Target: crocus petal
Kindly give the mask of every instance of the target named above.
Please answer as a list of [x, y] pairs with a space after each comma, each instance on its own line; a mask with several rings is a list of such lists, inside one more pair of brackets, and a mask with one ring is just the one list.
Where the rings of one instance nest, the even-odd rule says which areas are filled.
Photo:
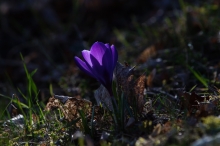
[[91, 52], [87, 50], [83, 50], [82, 53], [84, 59], [87, 66], [95, 77], [93, 78], [95, 78], [100, 82], [102, 83], [106, 80], [101, 77], [103, 77], [101, 73], [102, 71], [103, 73], [102, 68], [101, 66], [100, 68], [100, 65], [98, 61], [97, 61], [95, 57], [90, 57], [93, 56], [89, 53]]
[[82, 53], [82, 55], [84, 59], [88, 64], [91, 68], [93, 65], [91, 61], [90, 55], [90, 51], [86, 50], [83, 50]]
[[106, 78], [107, 80], [106, 76], [104, 72], [105, 72], [105, 70], [104, 66], [101, 66], [96, 58], [92, 55], [89, 57], [91, 57], [91, 61], [93, 65], [91, 69], [93, 73], [96, 77], [96, 79], [100, 81], [103, 85], [106, 85]]
[[78, 67], [83, 71], [94, 78], [95, 78], [94, 74], [92, 72], [85, 62], [81, 60], [81, 59], [76, 56], [77, 57], [74, 57], [75, 62]]
[[107, 51], [107, 47], [103, 44], [105, 43], [97, 42], [93, 44], [90, 51], [91, 55], [92, 55], [96, 58], [100, 65], [102, 65], [102, 64], [103, 54], [104, 56], [106, 49]]
[[113, 71], [117, 63], [118, 57], [118, 53], [114, 46], [115, 45], [111, 45], [112, 59], [113, 67], [112, 69]]
[[[112, 53], [111, 50], [110, 46], [108, 43], [104, 45], [107, 47], [107, 50], [103, 57], [103, 64], [105, 64], [105, 67], [110, 71], [108, 72], [112, 72], [113, 74], [112, 68], [114, 68], [114, 67], [111, 60], [113, 59]], [[112, 76], [111, 74], [110, 76]]]
[[105, 68], [110, 72], [112, 72], [112, 64], [113, 66], [111, 59], [112, 61], [112, 53], [110, 47], [109, 50], [108, 48], [103, 56], [102, 63], [104, 67]]
[[110, 48], [110, 45], [107, 43], [104, 45], [108, 48]]

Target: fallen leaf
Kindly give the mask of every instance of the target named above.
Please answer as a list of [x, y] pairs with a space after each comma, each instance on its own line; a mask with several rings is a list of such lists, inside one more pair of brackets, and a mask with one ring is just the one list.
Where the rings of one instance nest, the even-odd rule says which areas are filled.
[[146, 83], [148, 87], [152, 87], [153, 80], [156, 74], [156, 69], [153, 69], [149, 75], [148, 74]]
[[140, 55], [137, 60], [138, 63], [144, 63], [145, 62], [152, 57], [153, 57], [157, 54], [158, 50], [159, 50], [163, 48], [163, 44], [161, 43], [157, 43], [155, 44], [150, 46], [145, 49]]
[[[120, 89], [117, 91], [122, 92], [125, 92], [123, 93], [129, 94], [132, 83], [133, 77], [133, 71], [135, 67], [129, 67], [128, 65], [124, 66], [118, 62], [116, 66], [116, 68], [114, 72], [117, 84], [117, 88]], [[121, 94], [120, 92], [119, 95]], [[121, 91], [120, 90], [121, 88]]]
[[145, 85], [146, 81], [146, 77], [145, 75], [141, 75], [136, 81], [134, 85], [134, 95], [137, 105], [139, 113], [141, 113], [143, 110], [144, 105], [146, 101], [144, 95]]
[[68, 97], [68, 100], [63, 104], [60, 100], [53, 97], [51, 97], [48, 102], [46, 106], [45, 110], [49, 111], [54, 109], [59, 108], [62, 112], [64, 114], [64, 118], [68, 120], [69, 121], [71, 121], [80, 117], [78, 111], [83, 109], [84, 111], [87, 115], [91, 114], [92, 103], [89, 101], [84, 99], [80, 99], [72, 97]]
[[152, 137], [155, 137], [161, 133], [162, 129], [162, 125], [161, 124], [157, 124], [154, 128], [152, 133], [151, 134]]
[[213, 114], [215, 110], [216, 107], [218, 106], [219, 100], [218, 98], [212, 98], [209, 96], [204, 97], [200, 96], [197, 94], [193, 92], [194, 93], [189, 93], [185, 92], [182, 94], [183, 98], [183, 108], [186, 107], [188, 111], [188, 115], [191, 116], [195, 116], [197, 118], [205, 117]]
[[188, 110], [191, 111], [193, 107], [198, 106], [199, 104], [199, 102], [203, 102], [205, 99], [205, 98], [200, 96], [194, 92], [190, 93], [186, 92], [183, 92], [182, 94], [184, 106], [187, 107]]
[[[57, 109], [58, 109], [63, 113], [64, 117], [64, 119], [68, 120], [70, 122], [81, 118], [78, 111], [81, 110], [83, 110], [88, 120], [91, 120], [92, 116], [93, 109], [94, 107], [94, 114], [93, 121], [95, 121], [95, 123], [98, 123], [94, 126], [101, 126], [99, 123], [103, 122], [102, 118], [104, 113], [103, 108], [102, 108], [99, 106], [92, 106], [92, 102], [89, 101], [84, 99], [74, 97], [70, 97], [61, 95], [56, 95], [55, 97], [51, 97], [46, 105], [45, 110], [47, 111], [51, 111]], [[77, 127], [81, 127], [81, 120], [79, 120], [76, 124]], [[105, 119], [109, 121], [107, 122], [111, 122], [111, 119], [107, 118]], [[50, 112], [49, 114], [51, 114]], [[64, 101], [66, 102], [63, 102]]]
[[140, 77], [136, 79], [136, 82], [134, 79], [133, 71], [135, 67], [131, 67], [127, 65], [125, 66], [124, 66], [119, 63], [118, 63], [115, 70], [115, 76], [117, 84], [118, 94], [119, 95], [124, 94], [129, 104], [133, 109], [135, 108], [140, 114], [143, 110], [143, 108], [145, 103], [144, 92], [146, 85], [146, 77], [145, 75], [141, 75]]

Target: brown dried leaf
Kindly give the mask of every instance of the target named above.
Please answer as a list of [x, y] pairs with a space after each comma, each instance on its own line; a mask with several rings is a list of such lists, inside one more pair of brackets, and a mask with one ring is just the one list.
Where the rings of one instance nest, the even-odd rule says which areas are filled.
[[[60, 109], [63, 114], [64, 114], [64, 118], [69, 121], [75, 120], [79, 118], [80, 118], [80, 116], [78, 112], [79, 110], [83, 110], [85, 113], [88, 120], [90, 120], [92, 116], [92, 104], [90, 101], [83, 99], [73, 97], [54, 95], [57, 97], [55, 98], [53, 97], [50, 98], [46, 106], [45, 110], [50, 111], [54, 109]], [[103, 116], [103, 109], [99, 106], [95, 106], [94, 113], [94, 121], [95, 119], [96, 123], [100, 123], [104, 121], [101, 121]], [[76, 124], [77, 127], [80, 127], [81, 120], [80, 122], [79, 120]], [[108, 119], [109, 122], [112, 120]], [[62, 99], [65, 99], [65, 102], [63, 102], [64, 100]], [[96, 125], [99, 126], [100, 126], [100, 124]], [[57, 98], [58, 96], [58, 99], [55, 99]]]
[[137, 108], [137, 111], [141, 113], [143, 110], [143, 109], [145, 102], [144, 93], [146, 80], [146, 76], [144, 75], [140, 76], [135, 82], [134, 80], [133, 71], [134, 67], [124, 66], [119, 63], [118, 63], [116, 67], [115, 74], [117, 84], [118, 92], [119, 92], [118, 95], [122, 95], [120, 94], [123, 93], [127, 99], [129, 104], [134, 108]]
[[84, 99], [80, 99], [72, 97], [69, 97], [67, 101], [63, 105], [61, 101], [53, 97], [52, 96], [49, 100], [49, 101], [46, 106], [45, 110], [49, 111], [53, 109], [59, 108], [62, 112], [64, 114], [64, 118], [68, 120], [69, 121], [71, 121], [80, 117], [78, 113], [78, 109], [79, 110], [83, 109], [86, 114], [92, 113], [91, 112], [92, 103], [89, 101]]
[[[133, 71], [134, 67], [124, 66], [118, 62], [116, 66], [115, 72], [114, 72], [117, 84], [117, 87], [119, 91], [120, 92], [123, 92], [129, 95], [130, 89], [133, 83], [132, 81], [133, 79]], [[121, 93], [120, 93], [119, 93], [120, 96]]]
[[153, 69], [149, 75], [148, 75], [146, 83], [148, 87], [152, 87], [153, 80], [156, 74], [156, 69]]
[[196, 115], [195, 115], [197, 118], [204, 117], [214, 114], [215, 110], [218, 105], [219, 101], [219, 99], [215, 99], [207, 102], [203, 102], [199, 103], [198, 110], [196, 111]]
[[45, 110], [48, 111], [55, 109], [61, 106], [61, 104], [59, 100], [53, 97], [49, 98], [49, 100], [47, 104], [46, 105]]
[[153, 57], [157, 54], [158, 50], [162, 48], [163, 46], [163, 44], [161, 43], [157, 43], [155, 44], [150, 46], [145, 49], [138, 58], [137, 61], [138, 63], [142, 63], [146, 62], [149, 58]]
[[136, 101], [139, 113], [141, 113], [143, 110], [144, 105], [146, 101], [145, 102], [144, 93], [146, 80], [146, 76], [145, 75], [141, 75], [136, 81], [133, 90], [134, 88], [134, 94]]
[[205, 98], [200, 96], [197, 94], [193, 92], [194, 93], [183, 92], [182, 95], [183, 99], [183, 103], [186, 108], [187, 106], [188, 111], [191, 111], [193, 107], [198, 106], [201, 101], [202, 103], [205, 99]]
[[168, 121], [164, 124], [163, 124], [161, 132], [162, 134], [169, 133], [174, 126], [176, 129], [177, 126], [180, 127], [182, 126], [182, 120], [176, 119], [178, 120], [172, 121]]
[[167, 121], [169, 122], [166, 122], [163, 126], [161, 133], [165, 133], [170, 132], [171, 129], [174, 123], [171, 123], [171, 121]]
[[152, 133], [151, 134], [152, 137], [155, 137], [161, 133], [162, 129], [162, 125], [161, 124], [157, 124], [154, 128]]
[[78, 114], [78, 110], [83, 110], [85, 113], [87, 115], [91, 113], [92, 103], [90, 101], [83, 99], [71, 98], [64, 104], [63, 109], [63, 111], [65, 118], [69, 120], [69, 121], [73, 121], [72, 120], [80, 117], [79, 112]]
[[183, 106], [185, 106], [188, 110], [189, 117], [190, 116], [195, 115], [197, 118], [204, 117], [211, 115], [214, 113], [216, 107], [218, 106], [219, 100], [218, 98], [211, 98], [211, 96], [205, 97], [199, 96], [198, 94], [194, 93], [189, 93], [185, 92], [181, 95], [183, 95]]

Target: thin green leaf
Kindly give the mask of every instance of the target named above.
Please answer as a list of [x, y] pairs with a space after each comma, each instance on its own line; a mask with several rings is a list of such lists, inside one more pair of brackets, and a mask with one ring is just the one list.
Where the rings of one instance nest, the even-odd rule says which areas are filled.
[[189, 69], [200, 82], [206, 87], [208, 87], [208, 83], [207, 83], [205, 78], [201, 77], [203, 76], [201, 75], [190, 67], [188, 66]]

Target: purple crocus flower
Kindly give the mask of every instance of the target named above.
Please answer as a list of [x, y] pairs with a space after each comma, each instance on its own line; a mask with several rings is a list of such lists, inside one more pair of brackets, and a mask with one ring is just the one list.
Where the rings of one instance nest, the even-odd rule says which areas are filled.
[[92, 46], [90, 50], [91, 51], [85, 50], [83, 50], [82, 53], [84, 60], [82, 60], [76, 56], [75, 59], [74, 57], [77, 66], [84, 72], [92, 77], [96, 78], [109, 92], [112, 97], [112, 86], [113, 72], [116, 65], [118, 59], [118, 55], [117, 51], [114, 46], [114, 45], [105, 44], [101, 42], [95, 42]]

